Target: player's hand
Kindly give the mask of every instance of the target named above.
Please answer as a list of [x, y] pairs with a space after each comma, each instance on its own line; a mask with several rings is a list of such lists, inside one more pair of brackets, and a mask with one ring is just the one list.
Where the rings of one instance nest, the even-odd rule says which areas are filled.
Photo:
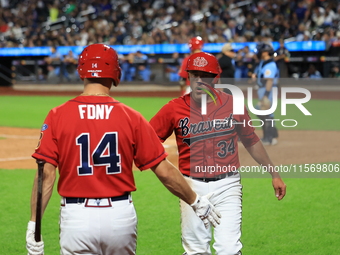
[[271, 103], [267, 96], [264, 96], [259, 102], [260, 111], [261, 110], [266, 110], [270, 109], [271, 105]]
[[256, 82], [257, 76], [255, 73], [253, 73], [250, 75], [252, 82]]
[[197, 195], [197, 197], [194, 203], [192, 204], [191, 205], [193, 209], [198, 216], [203, 222], [206, 228], [208, 229], [210, 224], [212, 224], [214, 228], [215, 227], [220, 224], [220, 220], [221, 216], [220, 212], [211, 204], [209, 200], [210, 198], [213, 194], [211, 193], [204, 196], [201, 196]]
[[26, 248], [28, 252], [28, 255], [43, 255], [44, 253], [44, 241], [36, 242], [34, 237], [35, 231], [35, 222], [29, 220], [26, 235]]
[[275, 191], [275, 196], [279, 199], [277, 200], [282, 200], [284, 197], [286, 193], [286, 185], [281, 178], [273, 178], [272, 180], [272, 184]]

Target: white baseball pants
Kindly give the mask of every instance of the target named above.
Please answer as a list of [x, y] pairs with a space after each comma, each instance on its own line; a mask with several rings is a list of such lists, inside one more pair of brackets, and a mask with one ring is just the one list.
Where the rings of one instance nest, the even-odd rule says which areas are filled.
[[[208, 182], [204, 182], [186, 177], [185, 178], [194, 191], [201, 196], [211, 193], [215, 194], [209, 199], [215, 207], [219, 210], [222, 216], [220, 225], [217, 226], [214, 230], [214, 235], [215, 243], [212, 245], [217, 255], [236, 255], [241, 254], [242, 245], [240, 240], [241, 234], [242, 195], [242, 186], [240, 182], [240, 173], [217, 181]], [[206, 229], [203, 223], [190, 206], [181, 200], [180, 202], [181, 214], [182, 242], [183, 247], [187, 255], [211, 255], [210, 243], [212, 239], [212, 233], [211, 229]]]
[[83, 254], [90, 255], [134, 255], [136, 251], [137, 225], [137, 218], [134, 206], [131, 199], [127, 199], [120, 201], [116, 201], [112, 202], [107, 199], [88, 199], [84, 202], [80, 204], [75, 203], [71, 204], [64, 203], [64, 198], [62, 198], [62, 204], [60, 214], [60, 243], [61, 249], [60, 254], [65, 255]]

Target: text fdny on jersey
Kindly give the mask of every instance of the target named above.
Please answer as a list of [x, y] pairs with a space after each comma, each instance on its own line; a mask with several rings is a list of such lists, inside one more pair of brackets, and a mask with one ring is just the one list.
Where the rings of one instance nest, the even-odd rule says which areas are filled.
[[83, 119], [109, 119], [110, 114], [114, 106], [104, 105], [92, 105], [88, 104], [90, 105], [80, 105], [78, 106], [80, 118]]

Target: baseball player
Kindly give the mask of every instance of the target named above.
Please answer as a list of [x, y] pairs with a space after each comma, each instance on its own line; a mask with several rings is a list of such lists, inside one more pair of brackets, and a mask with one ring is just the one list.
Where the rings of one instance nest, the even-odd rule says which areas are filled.
[[[256, 48], [257, 56], [260, 61], [258, 65], [255, 69], [253, 76], [256, 80], [258, 88], [257, 92], [260, 103], [259, 107], [265, 110], [270, 108], [273, 99], [272, 88], [277, 86], [278, 82], [279, 72], [278, 68], [272, 56], [274, 52], [272, 46], [266, 43], [259, 43]], [[274, 121], [269, 121], [273, 119], [275, 115], [271, 114], [267, 116], [257, 116], [265, 123], [262, 127], [263, 131], [263, 136], [262, 141], [264, 145], [276, 145], [278, 142], [278, 133], [277, 129], [274, 124]]]
[[[118, 63], [118, 56], [112, 48], [103, 44], [94, 44], [85, 48], [79, 57], [78, 70], [80, 77], [84, 82], [84, 93], [51, 110], [47, 116], [41, 130], [39, 143], [32, 157], [46, 161], [44, 168], [42, 209], [45, 209], [51, 196], [56, 176], [56, 167], [59, 171], [58, 192], [61, 196], [60, 225], [60, 238], [61, 254], [96, 254], [109, 255], [116, 254], [120, 255], [135, 254], [137, 233], [136, 229], [137, 219], [134, 206], [132, 202], [131, 193], [136, 190], [132, 169], [133, 161], [140, 170], [152, 169], [163, 184], [173, 193], [189, 204], [200, 220], [202, 219], [205, 225], [217, 225], [219, 221], [219, 214], [205, 196], [198, 196], [189, 186], [181, 174], [166, 158], [167, 154], [149, 123], [143, 118], [141, 114], [109, 96], [109, 91], [112, 85], [116, 86], [120, 83], [121, 70]], [[35, 242], [34, 235], [36, 214], [35, 209], [36, 203], [37, 179], [35, 179], [31, 202], [31, 218], [28, 224], [26, 239], [28, 253], [38, 255], [43, 253], [44, 242]]]
[[[187, 62], [190, 56], [188, 56], [183, 59], [183, 60], [180, 68], [178, 73], [181, 78], [180, 81], [181, 95], [183, 95], [189, 93], [190, 93], [190, 82], [188, 78], [188, 74], [186, 71]], [[191, 52], [190, 54], [201, 52], [204, 44], [203, 40], [200, 36], [196, 36], [196, 37], [191, 38], [188, 44], [189, 48]]]
[[[242, 190], [239, 171], [240, 164], [238, 154], [238, 137], [252, 157], [260, 164], [273, 167], [273, 163], [268, 156], [259, 138], [255, 133], [253, 127], [245, 125], [250, 118], [246, 110], [244, 115], [233, 115], [233, 97], [213, 88], [221, 73], [217, 58], [209, 53], [202, 52], [193, 54], [189, 57], [186, 69], [189, 76], [192, 91], [188, 94], [172, 100], [162, 107], [159, 111], [150, 121], [159, 138], [163, 143], [174, 131], [179, 153], [179, 168], [189, 185], [200, 195], [211, 193], [210, 200], [222, 215], [220, 225], [214, 229], [214, 242], [213, 247], [218, 255], [230, 255], [241, 254], [242, 245], [240, 241], [241, 234]], [[212, 239], [211, 230], [205, 228], [203, 224], [199, 221], [190, 208], [184, 201], [180, 201], [182, 238], [182, 244], [186, 255], [199, 254], [203, 255], [211, 254], [210, 243]], [[275, 172], [269, 171], [272, 176], [272, 183], [276, 196], [280, 201], [285, 195], [286, 187], [279, 174]], [[202, 100], [204, 94], [206, 98], [206, 114], [202, 114]]]

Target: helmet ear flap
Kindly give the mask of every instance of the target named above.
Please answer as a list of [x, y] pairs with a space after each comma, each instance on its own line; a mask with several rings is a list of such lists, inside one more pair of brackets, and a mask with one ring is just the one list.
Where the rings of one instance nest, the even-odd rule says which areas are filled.
[[219, 73], [213, 80], [212, 83], [214, 85], [218, 83], [219, 83], [220, 75]]
[[[121, 68], [119, 68], [118, 72], [117, 70], [117, 75], [114, 74], [115, 77], [116, 75], [117, 79], [113, 79], [113, 83], [115, 87], [117, 87], [119, 82], [121, 78], [122, 72], [121, 73]], [[117, 81], [118, 79], [118, 83]]]
[[216, 77], [214, 78], [213, 83], [214, 84], [220, 83], [219, 82], [219, 80], [221, 76], [222, 70], [219, 64], [218, 64], [217, 68], [218, 66], [218, 73]]

